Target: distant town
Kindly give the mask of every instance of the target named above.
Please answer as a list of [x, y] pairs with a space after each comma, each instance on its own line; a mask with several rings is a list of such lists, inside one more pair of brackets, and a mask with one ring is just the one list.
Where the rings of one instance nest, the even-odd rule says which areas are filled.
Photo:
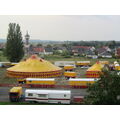
[[[61, 55], [68, 58], [72, 56], [77, 56], [91, 58], [95, 59], [98, 58], [119, 58], [120, 56], [120, 42], [118, 41], [113, 40], [109, 41], [82, 41], [84, 40], [78, 41], [71, 41], [65, 40], [67, 41], [48, 40], [29, 40], [28, 45], [29, 43], [29, 54], [47, 55]], [[5, 39], [0, 39], [0, 51], [3, 51], [5, 49], [6, 41]], [[25, 46], [25, 40], [23, 40], [24, 44], [24, 48]]]

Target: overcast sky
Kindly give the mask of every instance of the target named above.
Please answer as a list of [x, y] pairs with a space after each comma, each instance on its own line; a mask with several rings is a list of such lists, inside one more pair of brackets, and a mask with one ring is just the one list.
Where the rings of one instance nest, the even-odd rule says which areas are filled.
[[61, 16], [57, 15], [44, 15], [19, 16], [21, 15], [15, 16], [14, 15], [8, 16], [4, 16], [0, 15], [0, 38], [6, 38], [8, 30], [8, 24], [11, 22], [19, 23], [22, 31], [23, 37], [28, 29], [28, 31], [31, 37], [31, 39], [50, 40], [120, 40], [120, 16], [114, 16], [116, 15], [111, 16], [103, 15], [105, 16], [96, 15], [86, 16], [88, 15], [82, 16], [84, 15], [73, 15], [69, 16], [65, 15]]

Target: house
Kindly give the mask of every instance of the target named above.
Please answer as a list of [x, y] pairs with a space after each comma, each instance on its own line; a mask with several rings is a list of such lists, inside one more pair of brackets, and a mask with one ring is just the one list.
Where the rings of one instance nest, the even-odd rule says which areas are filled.
[[82, 55], [83, 56], [87, 54], [89, 50], [90, 51], [94, 51], [95, 48], [94, 47], [82, 46], [73, 46], [72, 49], [72, 53], [75, 55]]
[[86, 57], [94, 59], [97, 59], [98, 57], [95, 53], [94, 51], [87, 51], [86, 56]]
[[44, 53], [45, 55], [49, 55], [53, 54], [53, 50], [52, 47], [45, 47], [45, 52]]
[[117, 48], [116, 51], [115, 55], [118, 57], [120, 57], [120, 48]]
[[105, 46], [102, 47], [97, 49], [96, 50], [98, 54], [98, 55], [103, 53], [107, 51], [110, 52], [111, 52], [111, 49], [109, 47]]
[[108, 47], [106, 46], [101, 47], [103, 48], [99, 48], [95, 51], [97, 51], [99, 57], [106, 58], [112, 58], [111, 49]]
[[112, 56], [110, 52], [106, 51], [104, 52], [100, 54], [99, 53], [99, 57], [106, 58], [112, 58]]
[[4, 43], [0, 43], [0, 49], [4, 49], [5, 48], [5, 44]]
[[29, 49], [30, 50], [30, 54], [44, 54], [45, 52], [45, 51], [44, 47], [31, 46]]
[[63, 51], [67, 50], [67, 48], [59, 45], [60, 46], [57, 46], [53, 47], [53, 50], [55, 51], [58, 50], [56, 51], [61, 51], [62, 54], [62, 50]]

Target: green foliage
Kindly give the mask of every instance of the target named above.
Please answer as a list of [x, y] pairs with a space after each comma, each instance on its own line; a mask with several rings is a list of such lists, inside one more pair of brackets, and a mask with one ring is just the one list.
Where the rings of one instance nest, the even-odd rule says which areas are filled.
[[22, 35], [19, 24], [14, 23], [10, 23], [9, 26], [7, 38], [7, 41], [5, 53], [9, 61], [14, 62], [19, 62], [22, 58], [24, 55], [23, 44], [22, 39]]
[[44, 46], [43, 45], [39, 43], [35, 46], [40, 47]]
[[89, 104], [102, 105], [113, 105], [120, 104], [120, 97], [119, 99], [120, 93], [120, 76], [116, 73], [111, 73], [105, 72], [103, 76], [102, 75], [100, 80], [99, 80], [94, 84], [89, 86], [88, 91], [89, 95], [87, 96], [86, 96], [85, 100], [85, 104]]
[[70, 55], [69, 51], [65, 50], [64, 49], [61, 55], [64, 56], [69, 56]]
[[63, 57], [65, 58], [71, 58], [71, 56], [70, 55], [66, 55], [66, 56]]
[[108, 46], [110, 47], [108, 48], [115, 49], [116, 43], [114, 40], [110, 42], [109, 42]]
[[54, 50], [53, 53], [55, 55], [61, 55], [62, 51], [58, 50]]

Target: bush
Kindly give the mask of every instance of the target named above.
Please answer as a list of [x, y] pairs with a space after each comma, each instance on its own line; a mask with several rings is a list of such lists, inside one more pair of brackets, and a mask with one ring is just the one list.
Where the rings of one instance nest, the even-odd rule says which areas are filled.
[[66, 56], [63, 57], [65, 58], [71, 58], [71, 56], [70, 55], [66, 55]]

